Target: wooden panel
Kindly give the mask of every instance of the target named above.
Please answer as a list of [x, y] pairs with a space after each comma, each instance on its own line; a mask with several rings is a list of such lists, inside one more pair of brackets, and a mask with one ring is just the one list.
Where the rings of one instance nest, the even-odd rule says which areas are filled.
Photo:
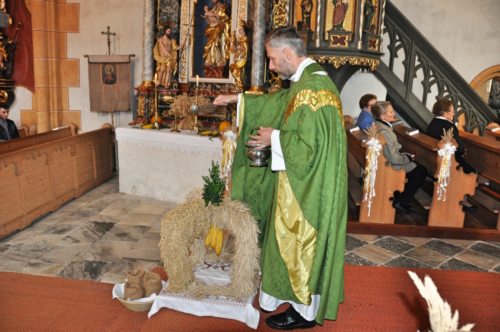
[[98, 185], [112, 176], [113, 146], [113, 133], [111, 128], [104, 128], [92, 132], [62, 138], [3, 154], [0, 164], [0, 194], [3, 198], [0, 202], [0, 238], [27, 226], [36, 219], [45, 214], [56, 209], [69, 200]]

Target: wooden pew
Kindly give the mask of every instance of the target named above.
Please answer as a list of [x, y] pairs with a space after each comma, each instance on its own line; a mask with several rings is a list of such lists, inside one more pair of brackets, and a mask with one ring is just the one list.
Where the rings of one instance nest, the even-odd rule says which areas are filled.
[[77, 130], [76, 125], [72, 124], [69, 125], [53, 129], [50, 131], [39, 134], [34, 135], [30, 135], [7, 141], [0, 144], [0, 155], [6, 153], [43, 143], [62, 138], [77, 135]]
[[[473, 195], [475, 191], [477, 179], [477, 174], [465, 174], [461, 168], [457, 169], [458, 165], [453, 155], [451, 159], [450, 177], [446, 191], [446, 200], [439, 200], [437, 182], [435, 182], [428, 222], [428, 226], [455, 227], [463, 228], [465, 215], [463, 211], [461, 203], [464, 199], [466, 195]], [[408, 134], [409, 128], [402, 125], [396, 125], [394, 130], [404, 151], [415, 155], [415, 160], [427, 168], [429, 174], [434, 174], [434, 178], [437, 180], [441, 163], [443, 158], [438, 155], [438, 146], [441, 141], [422, 133], [417, 133], [413, 135]]]
[[495, 127], [493, 128], [486, 128], [485, 131], [485, 137], [491, 138], [497, 140], [495, 141], [500, 141], [500, 127]]
[[[368, 206], [368, 202], [361, 200], [360, 207], [359, 222], [383, 224], [394, 224], [395, 210], [392, 206], [392, 199], [395, 191], [403, 191], [406, 175], [404, 170], [396, 170], [392, 168], [385, 158], [382, 150], [378, 158], [378, 165], [375, 184], [375, 190], [376, 196], [373, 198], [370, 212]], [[352, 131], [346, 127], [346, 131], [348, 143], [348, 150], [352, 157], [364, 168], [366, 164], [366, 149], [363, 145], [363, 140], [368, 138], [366, 134], [360, 130]], [[382, 147], [385, 142], [383, 135], [379, 135], [378, 139]], [[365, 189], [362, 185], [362, 198], [366, 194]]]
[[472, 134], [464, 131], [460, 131], [459, 134], [463, 144], [466, 149], [466, 157], [468, 162], [483, 176], [500, 184], [500, 141], [493, 140], [488, 138]]
[[70, 136], [17, 150], [0, 155], [0, 211], [0, 237], [6, 236], [29, 225], [38, 218], [58, 208], [66, 202], [80, 195], [110, 178], [113, 174], [113, 160], [114, 132], [108, 127], [74, 136]]

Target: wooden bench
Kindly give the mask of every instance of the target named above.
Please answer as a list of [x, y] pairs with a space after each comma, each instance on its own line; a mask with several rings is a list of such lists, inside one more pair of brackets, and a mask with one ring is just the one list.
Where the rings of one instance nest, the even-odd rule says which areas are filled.
[[[77, 130], [76, 125], [73, 124], [53, 129], [50, 131], [38, 134], [25, 136], [20, 138], [7, 141], [0, 144], [0, 155], [6, 153], [43, 143], [48, 142], [62, 138], [77, 135]], [[23, 135], [25, 131], [24, 129]]]
[[[392, 206], [392, 200], [395, 191], [403, 191], [406, 175], [404, 170], [396, 170], [391, 167], [384, 156], [382, 149], [378, 158], [378, 164], [375, 183], [375, 192], [376, 196], [373, 198], [370, 212], [368, 206], [368, 202], [362, 200], [367, 192], [362, 184], [362, 192], [360, 202], [360, 206], [359, 221], [367, 223], [388, 224], [394, 224], [395, 210]], [[366, 158], [367, 150], [363, 145], [363, 140], [369, 138], [365, 133], [359, 130], [354, 130], [347, 125], [346, 130], [348, 145], [348, 161], [351, 157], [351, 163], [354, 161], [364, 169], [366, 165]], [[378, 139], [382, 147], [385, 143], [383, 135], [379, 135]], [[360, 170], [354, 170], [356, 173]]]
[[493, 128], [486, 128], [484, 133], [486, 134], [483, 136], [490, 138], [497, 140], [495, 141], [500, 141], [500, 127], [497, 127]]
[[[475, 191], [477, 180], [477, 175], [473, 173], [469, 174], [465, 174], [461, 168], [457, 169], [458, 165], [453, 155], [451, 158], [450, 176], [446, 190], [446, 200], [439, 199], [437, 182], [435, 182], [429, 214], [428, 222], [428, 226], [455, 227], [463, 228], [465, 215], [462, 208], [461, 202], [465, 199], [465, 195], [473, 195]], [[394, 130], [404, 151], [414, 155], [417, 162], [427, 168], [429, 174], [433, 174], [435, 179], [439, 177], [439, 172], [443, 158], [438, 153], [440, 141], [430, 136], [421, 133], [417, 133], [413, 135], [408, 134], [409, 128], [403, 125], [396, 125]]]
[[[498, 192], [496, 189], [500, 183], [500, 141], [489, 138], [476, 135], [464, 131], [460, 131], [459, 134], [463, 144], [467, 152], [466, 156], [469, 163], [484, 177], [490, 182], [489, 187], [492, 188], [492, 196], [498, 196]], [[500, 214], [497, 207], [493, 207], [492, 210], [497, 216], [497, 224], [496, 228], [500, 230]], [[493, 198], [498, 199], [498, 197]]]
[[6, 236], [29, 225], [38, 218], [58, 208], [66, 202], [80, 195], [112, 177], [113, 173], [113, 162], [114, 132], [108, 127], [78, 135], [65, 137], [0, 155], [0, 211], [0, 237]]

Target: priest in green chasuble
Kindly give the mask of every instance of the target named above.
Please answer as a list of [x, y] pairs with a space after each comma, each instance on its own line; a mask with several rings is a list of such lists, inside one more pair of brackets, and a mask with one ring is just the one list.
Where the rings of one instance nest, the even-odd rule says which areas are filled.
[[[262, 279], [259, 302], [262, 309], [272, 311], [285, 302], [291, 305], [285, 312], [267, 317], [266, 322], [271, 328], [282, 329], [308, 328], [327, 319], [336, 320], [339, 305], [343, 300], [343, 285], [344, 255], [347, 215], [347, 186], [346, 141], [341, 104], [337, 88], [322, 67], [307, 56], [304, 43], [294, 28], [280, 28], [270, 32], [266, 37], [265, 44], [270, 69], [292, 82], [290, 88], [263, 95], [247, 94], [218, 96], [213, 103], [217, 105], [225, 105], [238, 101], [238, 120], [240, 132], [232, 170], [232, 198], [246, 202], [260, 225], [262, 246], [261, 257]], [[250, 167], [245, 155], [245, 143], [250, 139], [256, 144], [271, 147], [271, 164], [267, 167]]]

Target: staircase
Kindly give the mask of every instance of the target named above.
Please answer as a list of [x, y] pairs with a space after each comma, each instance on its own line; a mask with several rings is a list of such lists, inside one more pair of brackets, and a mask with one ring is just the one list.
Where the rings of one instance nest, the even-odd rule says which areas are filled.
[[383, 58], [378, 69], [373, 73], [384, 85], [387, 89], [387, 100], [391, 101], [402, 118], [410, 125], [421, 130], [425, 130], [433, 115], [429, 110], [437, 98], [448, 97], [453, 101], [457, 117], [464, 113], [465, 119], [464, 130], [471, 132], [476, 128], [482, 136], [485, 127], [488, 123], [496, 120], [496, 115], [462, 77], [390, 1], [387, 1], [385, 9], [384, 30], [383, 40], [387, 45], [389, 52]]

